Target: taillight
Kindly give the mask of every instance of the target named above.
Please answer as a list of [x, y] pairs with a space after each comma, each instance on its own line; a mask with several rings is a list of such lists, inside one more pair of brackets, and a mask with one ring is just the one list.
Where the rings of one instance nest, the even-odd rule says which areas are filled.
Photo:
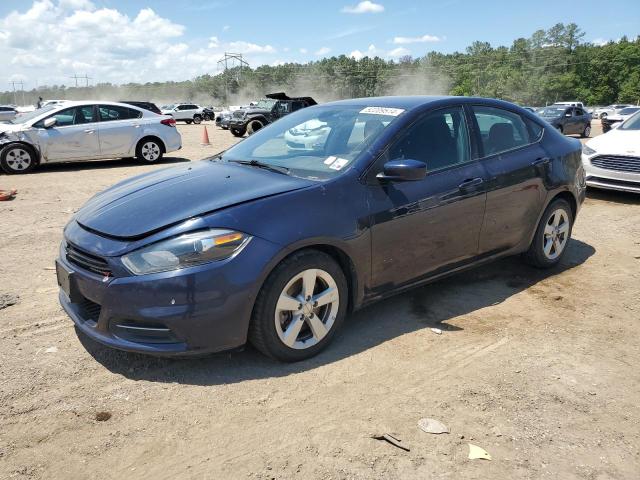
[[161, 122], [163, 124], [171, 127], [175, 127], [176, 126], [176, 122], [175, 119], [172, 118], [162, 119]]

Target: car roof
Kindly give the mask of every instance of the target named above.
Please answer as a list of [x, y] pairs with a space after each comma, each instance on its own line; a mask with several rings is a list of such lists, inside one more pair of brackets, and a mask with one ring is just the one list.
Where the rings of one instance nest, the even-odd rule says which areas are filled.
[[498, 107], [523, 109], [512, 103], [501, 100], [479, 97], [453, 96], [424, 96], [416, 95], [414, 96], [394, 96], [368, 97], [336, 101], [320, 105], [340, 105], [351, 106], [401, 108], [408, 111], [429, 105], [458, 103], [461, 104], [479, 104]]

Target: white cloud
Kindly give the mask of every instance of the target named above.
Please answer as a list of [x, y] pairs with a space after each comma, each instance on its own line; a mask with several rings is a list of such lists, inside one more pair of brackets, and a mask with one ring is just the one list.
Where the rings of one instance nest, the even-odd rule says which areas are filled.
[[229, 43], [229, 47], [234, 50], [234, 52], [246, 54], [257, 53], [275, 53], [276, 49], [270, 45], [264, 45], [264, 46], [244, 41], [235, 41]]
[[222, 29], [223, 32], [225, 32], [231, 29], [231, 26], [229, 25], [224, 25]]
[[341, 11], [344, 13], [356, 14], [373, 13], [380, 13], [384, 11], [384, 5], [367, 0], [359, 2], [356, 6], [345, 6]]
[[398, 45], [419, 43], [438, 42], [444, 40], [440, 37], [426, 34], [422, 36], [416, 37], [396, 37], [393, 39], [393, 43]]
[[595, 39], [590, 42], [594, 44], [594, 45], [601, 46], [605, 45], [611, 40], [608, 40], [600, 37]]
[[378, 56], [383, 52], [381, 52], [376, 48], [374, 44], [370, 44], [366, 51], [364, 52], [359, 51], [361, 50], [355, 50], [351, 52], [349, 56], [357, 60], [359, 60], [365, 57], [375, 57], [377, 54]]
[[398, 47], [398, 48], [392, 50], [388, 52], [387, 56], [390, 57], [402, 57], [408, 55], [412, 54], [411, 53], [407, 48], [402, 47]]
[[331, 49], [327, 47], [322, 47], [316, 51], [315, 54], [317, 56], [324, 56], [330, 53], [331, 51]]
[[308, 53], [308, 49], [306, 48], [300, 48], [299, 51], [301, 54], [306, 54]]
[[244, 54], [246, 60], [252, 64], [269, 64], [275, 60], [276, 49], [270, 45], [260, 45], [247, 40], [223, 41], [214, 36], [203, 44], [185, 40], [185, 27], [159, 15], [152, 8], [145, 8], [130, 16], [114, 8], [98, 8], [89, 0], [34, 0], [29, 8], [19, 11], [13, 11], [0, 19], [0, 65], [11, 66], [0, 70], [0, 84], [9, 81], [8, 76], [24, 78], [27, 89], [39, 84], [69, 84], [69, 77], [76, 74], [91, 76], [93, 83], [102, 82], [122, 83], [173, 80], [180, 80], [218, 71], [217, 62], [226, 50]]

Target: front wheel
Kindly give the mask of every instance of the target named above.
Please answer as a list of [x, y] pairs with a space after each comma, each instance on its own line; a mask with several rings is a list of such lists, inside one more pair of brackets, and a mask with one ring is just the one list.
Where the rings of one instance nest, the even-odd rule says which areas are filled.
[[607, 118], [608, 114], [606, 113], [601, 113], [599, 116], [600, 119], [604, 119]]
[[23, 174], [32, 171], [36, 165], [36, 159], [32, 149], [24, 145], [14, 145], [6, 148], [0, 153], [0, 166], [5, 173], [10, 174]]
[[242, 137], [245, 135], [246, 131], [246, 129], [238, 129], [232, 128], [230, 129], [232, 134], [237, 137]]
[[561, 260], [564, 254], [571, 235], [573, 223], [573, 216], [571, 208], [567, 201], [560, 199], [556, 199], [550, 204], [545, 211], [536, 230], [534, 238], [529, 249], [524, 255], [527, 262], [536, 267], [541, 268], [549, 268], [558, 264]]
[[147, 163], [153, 163], [158, 161], [162, 158], [163, 154], [163, 150], [161, 146], [157, 140], [151, 139], [144, 139], [140, 141], [136, 149], [136, 158], [141, 161]]
[[249, 338], [252, 344], [264, 354], [280, 361], [291, 362], [303, 360], [314, 356], [327, 346], [344, 320], [348, 302], [348, 288], [345, 276], [341, 268], [333, 258], [322, 252], [314, 250], [306, 250], [293, 254], [278, 265], [265, 282], [256, 301], [249, 330]]

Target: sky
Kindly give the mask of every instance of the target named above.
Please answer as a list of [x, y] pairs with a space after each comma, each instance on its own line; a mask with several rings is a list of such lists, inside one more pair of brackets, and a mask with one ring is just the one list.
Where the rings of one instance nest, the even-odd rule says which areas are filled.
[[359, 58], [369, 55], [392, 59], [407, 55], [418, 57], [431, 50], [446, 53], [463, 50], [475, 40], [487, 41], [494, 45], [510, 45], [515, 38], [528, 37], [537, 29], [546, 29], [559, 22], [576, 23], [586, 32], [585, 41], [597, 43], [640, 35], [640, 0], [618, 0], [611, 2], [584, 0], [580, 2], [545, 0], [529, 2], [494, 0], [477, 1], [469, 0], [321, 0], [271, 0], [0, 0], [0, 90], [11, 90], [11, 81], [22, 81], [26, 90], [43, 85], [75, 85], [74, 75], [90, 77], [89, 84], [186, 80], [205, 73], [219, 73], [218, 60], [227, 52], [241, 53], [252, 67], [264, 64], [275, 65], [287, 62], [304, 62], [341, 54]]

